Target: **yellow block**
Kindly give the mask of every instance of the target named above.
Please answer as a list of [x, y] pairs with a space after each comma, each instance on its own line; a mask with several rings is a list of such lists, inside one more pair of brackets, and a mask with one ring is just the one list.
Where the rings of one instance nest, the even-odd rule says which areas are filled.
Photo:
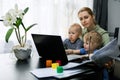
[[56, 69], [59, 65], [59, 63], [52, 63], [52, 69]]

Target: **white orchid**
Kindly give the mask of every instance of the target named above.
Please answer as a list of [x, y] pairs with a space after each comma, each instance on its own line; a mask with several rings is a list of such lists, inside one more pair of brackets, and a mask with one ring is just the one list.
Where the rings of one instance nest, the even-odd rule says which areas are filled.
[[[37, 24], [33, 24], [29, 26], [26, 28], [23, 23], [22, 20], [24, 16], [27, 12], [29, 8], [28, 7], [23, 10], [19, 9], [21, 10], [18, 9], [18, 5], [16, 4], [14, 9], [10, 9], [6, 14], [6, 15], [1, 18], [3, 18], [3, 22], [5, 26], [9, 26], [12, 27], [8, 30], [5, 38], [5, 39], [7, 43], [13, 31], [14, 30], [15, 30], [16, 36], [19, 43], [21, 47], [24, 47], [26, 42], [27, 36], [27, 31], [33, 27], [33, 26]], [[25, 30], [24, 31], [24, 35], [21, 35], [20, 30], [21, 29]]]
[[5, 26], [13, 26], [14, 22], [15, 24], [17, 20], [17, 18], [23, 19], [24, 14], [25, 14], [23, 10], [18, 10], [18, 5], [16, 3], [15, 8], [16, 9], [11, 9], [7, 12], [5, 16], [1, 17], [3, 18], [3, 22]]
[[17, 18], [16, 20], [16, 17], [11, 15], [11, 13], [7, 12], [9, 13], [5, 13], [7, 14], [1, 18], [3, 18], [3, 22], [5, 26], [13, 26], [13, 23], [16, 22]]
[[16, 17], [20, 17], [22, 20], [24, 15], [25, 14], [23, 10], [21, 8], [19, 11], [18, 6], [16, 3], [15, 7], [15, 11], [14, 9], [15, 15]]

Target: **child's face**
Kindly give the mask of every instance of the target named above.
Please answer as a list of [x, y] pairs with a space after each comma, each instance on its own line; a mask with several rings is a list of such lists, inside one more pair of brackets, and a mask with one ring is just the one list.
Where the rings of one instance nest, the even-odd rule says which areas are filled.
[[93, 52], [96, 48], [96, 43], [89, 43], [89, 41], [85, 41], [84, 39], [84, 49], [87, 51]]
[[78, 33], [75, 27], [73, 27], [69, 29], [69, 33], [68, 31], [70, 41], [73, 43], [77, 40], [75, 39], [78, 39], [80, 35], [79, 31]]

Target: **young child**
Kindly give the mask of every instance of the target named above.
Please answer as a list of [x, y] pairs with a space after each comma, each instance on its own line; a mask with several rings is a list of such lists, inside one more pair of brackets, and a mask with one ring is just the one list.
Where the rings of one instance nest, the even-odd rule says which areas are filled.
[[[82, 34], [82, 30], [81, 26], [77, 23], [75, 23], [71, 25], [68, 31], [68, 36], [70, 36], [66, 39], [65, 39], [63, 43], [65, 47], [65, 49], [69, 51], [69, 49], [72, 50], [74, 50], [82, 48], [83, 44], [83, 41], [79, 38]], [[66, 52], [67, 52], [67, 51], [66, 50]]]
[[[101, 48], [102, 44], [102, 37], [98, 32], [94, 31], [91, 31], [85, 34], [83, 40], [84, 38], [84, 48], [81, 48], [77, 50], [69, 50], [69, 53], [76, 54], [82, 54], [82, 55], [86, 54], [91, 55], [93, 53], [94, 55], [94, 53], [97, 49]], [[104, 68], [103, 71], [103, 80], [109, 80], [109, 76], [106, 68]], [[70, 51], [71, 51], [71, 52], [70, 53]]]
[[91, 31], [85, 34], [83, 40], [84, 38], [84, 46], [83, 44], [84, 48], [80, 48], [76, 50], [70, 50], [70, 49], [67, 51], [65, 51], [69, 53], [67, 54], [89, 54], [93, 53], [93, 52], [101, 47], [102, 43], [102, 37], [98, 32], [94, 31]]

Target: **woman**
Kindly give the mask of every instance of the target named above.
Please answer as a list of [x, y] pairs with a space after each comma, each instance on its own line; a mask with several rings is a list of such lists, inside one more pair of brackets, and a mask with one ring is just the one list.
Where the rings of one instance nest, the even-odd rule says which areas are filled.
[[[95, 31], [99, 33], [102, 37], [102, 46], [101, 47], [106, 45], [110, 40], [110, 38], [108, 32], [103, 29], [96, 23], [94, 14], [91, 9], [87, 7], [83, 7], [83, 8], [79, 10], [78, 15], [79, 18], [82, 25], [83, 25], [84, 29], [82, 31], [82, 37], [87, 33], [94, 30]], [[107, 69], [103, 70], [104, 72], [103, 73], [104, 75], [103, 80], [109, 80], [108, 73], [106, 70]], [[107, 63], [105, 64], [109, 64], [109, 62]], [[111, 62], [113, 61], [109, 61]]]
[[94, 14], [93, 13], [91, 9], [87, 7], [82, 7], [84, 8], [80, 9], [79, 13], [78, 11], [78, 16], [80, 20], [80, 21], [84, 28], [82, 32], [82, 37], [87, 33], [93, 30], [99, 33], [100, 35], [101, 33], [102, 39], [102, 46], [105, 46], [110, 40], [108, 32], [103, 29], [96, 23]]

